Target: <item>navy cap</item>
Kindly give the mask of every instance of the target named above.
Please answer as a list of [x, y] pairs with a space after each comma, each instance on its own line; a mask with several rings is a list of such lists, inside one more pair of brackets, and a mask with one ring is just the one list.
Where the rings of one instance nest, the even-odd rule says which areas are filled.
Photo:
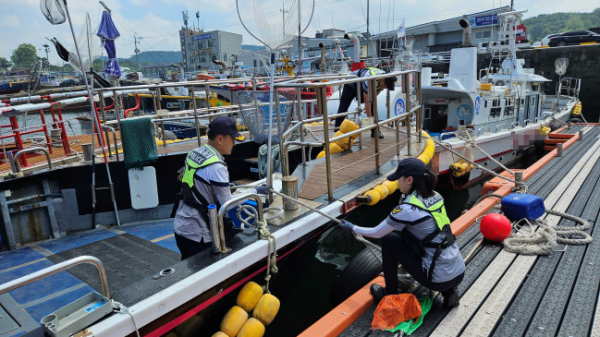
[[393, 91], [395, 90], [395, 84], [397, 80], [397, 77], [395, 76], [390, 76], [392, 77], [388, 77], [384, 78], [384, 82], [388, 90]]
[[418, 159], [413, 157], [414, 158], [408, 158], [404, 159], [399, 163], [397, 168], [395, 172], [388, 176], [387, 179], [390, 181], [398, 180], [401, 176], [421, 176], [425, 175], [425, 166], [424, 162]]
[[240, 134], [237, 128], [235, 119], [226, 116], [222, 116], [212, 120], [208, 127], [209, 131], [214, 132], [212, 133], [218, 134], [231, 135], [235, 140], [242, 141], [246, 138]]

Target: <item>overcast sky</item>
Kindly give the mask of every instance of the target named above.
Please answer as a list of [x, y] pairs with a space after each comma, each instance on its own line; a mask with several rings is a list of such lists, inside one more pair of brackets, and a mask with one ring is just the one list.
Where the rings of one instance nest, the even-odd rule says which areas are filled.
[[[262, 44], [247, 34], [237, 15], [236, 0], [102, 0], [112, 11], [112, 17], [121, 35], [116, 41], [117, 57], [129, 57], [134, 55], [134, 35], [143, 38], [137, 41], [140, 51], [180, 51], [178, 32], [183, 25], [182, 11], [188, 11], [190, 28], [198, 26], [206, 31], [217, 29], [242, 34], [244, 44]], [[370, 30], [372, 34], [396, 29], [404, 18], [406, 27], [483, 11], [511, 4], [509, 0], [429, 0], [315, 0], [315, 9], [312, 21], [303, 36], [313, 36], [316, 31], [334, 27], [348, 31], [366, 31], [367, 3], [370, 9]], [[45, 38], [57, 37], [70, 51], [74, 45], [68, 22], [60, 25], [51, 25], [40, 11], [40, 0], [0, 0], [0, 56], [9, 59], [12, 52], [20, 43], [29, 43], [38, 48], [38, 56], [45, 56], [43, 45], [49, 43]], [[515, 10], [528, 10], [524, 18], [558, 12], [590, 12], [600, 6], [600, 0], [514, 0]], [[93, 29], [97, 28], [103, 8], [98, 1], [82, 0], [68, 0], [68, 7], [77, 36], [82, 29], [85, 16], [89, 13]], [[282, 22], [281, 9], [294, 7], [297, 0], [261, 0], [257, 2], [265, 6], [265, 14], [273, 23]], [[52, 64], [60, 63], [53, 47], [49, 53], [49, 59]], [[239, 0], [241, 4], [249, 4], [256, 0]], [[306, 5], [313, 1], [302, 0]], [[261, 37], [259, 32], [253, 32], [256, 36]], [[195, 17], [199, 11], [199, 20]]]

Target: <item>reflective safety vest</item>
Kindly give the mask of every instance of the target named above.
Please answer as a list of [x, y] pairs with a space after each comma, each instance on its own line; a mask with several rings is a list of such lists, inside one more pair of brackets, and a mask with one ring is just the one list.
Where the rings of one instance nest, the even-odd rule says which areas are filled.
[[[226, 164], [216, 150], [207, 144], [204, 145], [189, 152], [186, 158], [185, 171], [182, 181], [181, 198], [186, 205], [197, 208], [206, 221], [208, 216], [207, 211], [208, 202], [205, 197], [194, 188], [194, 177], [197, 170], [213, 164], [220, 163], [226, 166]], [[196, 199], [200, 201], [199, 204]]]
[[[456, 239], [450, 228], [450, 221], [445, 210], [443, 197], [439, 193], [435, 192], [434, 196], [424, 199], [419, 198], [413, 191], [407, 203], [430, 213], [436, 223], [437, 227], [434, 231], [421, 240], [412, 235], [406, 228], [401, 233], [415, 249], [423, 255], [425, 247], [436, 249], [432, 259], [431, 265], [429, 269], [428, 278], [431, 281], [436, 261], [443, 250], [453, 245]], [[440, 233], [444, 233], [444, 239], [439, 243], [433, 243], [432, 240], [437, 237]], [[413, 225], [421, 222], [427, 220], [427, 216], [421, 220], [416, 221]]]

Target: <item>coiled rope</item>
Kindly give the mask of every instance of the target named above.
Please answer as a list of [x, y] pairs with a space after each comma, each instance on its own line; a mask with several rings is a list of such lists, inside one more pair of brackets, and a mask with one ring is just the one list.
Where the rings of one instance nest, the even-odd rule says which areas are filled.
[[257, 222], [257, 230], [260, 234], [260, 238], [267, 240], [268, 245], [267, 264], [265, 280], [266, 282], [264, 288], [267, 293], [270, 293], [269, 288], [269, 284], [271, 277], [270, 273], [278, 273], [277, 261], [277, 257], [276, 238], [272, 235], [268, 229], [266, 220], [260, 221], [256, 220]]
[[[526, 235], [524, 231], [518, 229], [524, 236], [515, 236], [508, 238], [503, 241], [504, 247], [507, 251], [520, 254], [529, 255], [549, 255], [554, 251], [554, 247], [558, 244], [573, 245], [584, 245], [592, 242], [592, 237], [584, 231], [590, 228], [590, 223], [585, 219], [556, 210], [546, 210], [545, 213], [556, 215], [573, 221], [582, 224], [578, 226], [568, 226], [548, 225], [547, 220], [541, 219], [534, 221], [540, 228], [537, 232], [534, 228], [530, 226], [531, 233]], [[530, 225], [529, 221], [523, 219]], [[573, 236], [577, 238], [569, 238]]]

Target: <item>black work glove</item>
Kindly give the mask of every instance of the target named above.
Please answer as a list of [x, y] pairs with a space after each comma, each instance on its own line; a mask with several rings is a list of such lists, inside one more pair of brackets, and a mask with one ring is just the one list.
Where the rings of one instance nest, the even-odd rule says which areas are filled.
[[341, 220], [341, 222], [339, 225], [342, 230], [349, 233], [353, 233], [353, 227], [356, 226], [352, 223], [346, 220]]
[[269, 192], [269, 188], [266, 186], [254, 186], [254, 187], [257, 192], [257, 194], [267, 195]]

